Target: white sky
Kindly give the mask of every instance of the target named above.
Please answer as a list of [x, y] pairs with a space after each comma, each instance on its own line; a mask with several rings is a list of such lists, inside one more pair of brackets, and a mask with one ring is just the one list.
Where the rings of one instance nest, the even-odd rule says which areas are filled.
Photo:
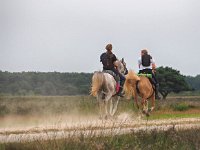
[[141, 48], [148, 48], [150, 53], [156, 61], [157, 66], [169, 66], [180, 71], [185, 75], [195, 75], [200, 74], [200, 1], [198, 0], [0, 0], [0, 70], [5, 71], [48, 71], [71, 72], [93, 72], [96, 70], [101, 70], [102, 66], [99, 60], [100, 55], [105, 51], [105, 46], [108, 42], [113, 44], [113, 51], [119, 59], [124, 57], [128, 68], [138, 71], [137, 62]]

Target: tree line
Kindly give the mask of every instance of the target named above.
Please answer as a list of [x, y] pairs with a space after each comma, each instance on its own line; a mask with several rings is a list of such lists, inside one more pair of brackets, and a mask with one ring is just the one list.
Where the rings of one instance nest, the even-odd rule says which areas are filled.
[[3, 95], [81, 95], [88, 94], [91, 83], [91, 79], [92, 75], [91, 73], [71, 73], [49, 72], [15, 72], [11, 73], [6, 71], [4, 72], [0, 71], [0, 94]]
[[[0, 94], [3, 95], [88, 95], [90, 90], [91, 84], [92, 73], [71, 73], [49, 72], [13, 72], [13, 73], [5, 71], [0, 71]], [[171, 92], [179, 93], [177, 92], [192, 90], [200, 90], [200, 75], [195, 76], [197, 77], [187, 76], [181, 75], [179, 71], [174, 69], [170, 67], [158, 67], [156, 75], [158, 80], [160, 84], [160, 89], [159, 91], [164, 99]]]

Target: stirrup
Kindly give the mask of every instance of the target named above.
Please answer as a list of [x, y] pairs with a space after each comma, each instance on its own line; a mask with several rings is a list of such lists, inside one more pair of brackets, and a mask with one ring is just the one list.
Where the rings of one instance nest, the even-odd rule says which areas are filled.
[[155, 95], [155, 99], [161, 100], [160, 99], [162, 98], [158, 95]]
[[120, 93], [118, 93], [117, 96], [123, 97], [125, 96]]
[[124, 93], [121, 92], [123, 91], [119, 92], [115, 95], [122, 97], [126, 96], [124, 94]]

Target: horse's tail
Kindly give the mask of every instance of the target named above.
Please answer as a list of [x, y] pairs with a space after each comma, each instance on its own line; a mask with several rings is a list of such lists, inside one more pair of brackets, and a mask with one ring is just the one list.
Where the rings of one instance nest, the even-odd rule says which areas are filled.
[[101, 72], [95, 72], [92, 78], [92, 84], [91, 88], [90, 95], [92, 95], [96, 97], [98, 92], [103, 84], [103, 78], [104, 80], [103, 73]]
[[128, 71], [128, 74], [126, 75], [126, 79], [124, 85], [124, 89], [126, 97], [131, 98], [129, 97], [134, 96], [133, 93], [134, 95], [134, 91], [136, 88], [136, 82], [141, 79], [139, 78], [141, 77], [137, 76], [137, 74], [133, 71], [132, 70]]

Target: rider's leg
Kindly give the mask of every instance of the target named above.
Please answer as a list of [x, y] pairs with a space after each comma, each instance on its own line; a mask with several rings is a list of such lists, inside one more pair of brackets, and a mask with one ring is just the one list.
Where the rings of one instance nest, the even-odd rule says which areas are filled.
[[154, 81], [153, 80], [155, 87], [155, 97], [156, 99], [160, 99], [162, 98], [158, 95], [159, 89], [159, 84], [156, 78], [154, 73], [152, 73], [152, 77]]
[[125, 95], [121, 92], [123, 91], [123, 86], [125, 82], [125, 77], [123, 75], [119, 74], [120, 80], [120, 88], [118, 93], [116, 94], [119, 96], [123, 97]]
[[152, 74], [152, 80], [151, 81], [153, 85], [154, 83], [155, 89], [155, 95], [156, 99], [161, 99], [158, 94], [159, 88], [159, 84], [154, 73], [153, 74], [152, 69], [144, 69], [139, 72], [147, 74]]
[[[118, 76], [119, 76], [119, 83], [118, 81], [119, 87], [119, 92], [118, 90], [117, 95], [123, 97], [122, 90], [123, 92], [123, 85], [125, 81], [125, 76], [124, 76], [117, 71], [116, 69], [112, 69], [113, 72]], [[118, 85], [117, 84], [117, 86], [118, 86]]]
[[116, 75], [115, 79], [117, 83], [116, 87], [117, 86], [116, 88], [118, 94], [120, 90], [120, 79], [121, 81], [119, 74], [119, 73], [114, 67], [112, 70], [115, 74]]

